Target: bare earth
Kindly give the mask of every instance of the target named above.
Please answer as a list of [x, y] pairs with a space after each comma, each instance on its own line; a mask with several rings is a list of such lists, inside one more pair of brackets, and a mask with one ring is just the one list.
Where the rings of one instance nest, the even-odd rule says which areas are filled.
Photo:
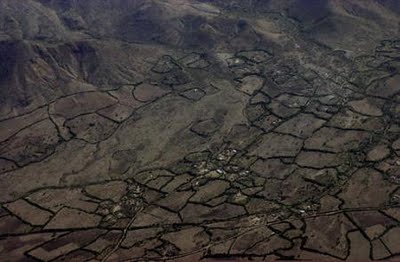
[[205, 259], [269, 260], [284, 259], [327, 261], [339, 260], [362, 261], [386, 259], [400, 261], [400, 1], [323, 0], [317, 1], [296, 0], [225, 0], [213, 1], [201, 0], [0, 0], [0, 261], [153, 261], [157, 260], [194, 261]]

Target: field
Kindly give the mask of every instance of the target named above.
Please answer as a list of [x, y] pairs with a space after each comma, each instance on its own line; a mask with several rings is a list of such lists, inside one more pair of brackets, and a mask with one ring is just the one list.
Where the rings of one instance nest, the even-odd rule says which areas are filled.
[[400, 259], [400, 3], [396, 0], [229, 0], [0, 0], [0, 261], [123, 261], [272, 260], [359, 261]]

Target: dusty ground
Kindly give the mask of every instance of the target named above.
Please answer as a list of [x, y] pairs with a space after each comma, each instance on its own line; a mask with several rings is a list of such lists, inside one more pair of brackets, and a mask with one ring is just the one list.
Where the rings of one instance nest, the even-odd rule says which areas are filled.
[[114, 261], [159, 260], [194, 261], [202, 259], [255, 259], [342, 260], [361, 261], [400, 258], [400, 42], [399, 38], [400, 4], [396, 1], [298, 1], [90, 0], [86, 1], [36, 0], [0, 0], [0, 261]]

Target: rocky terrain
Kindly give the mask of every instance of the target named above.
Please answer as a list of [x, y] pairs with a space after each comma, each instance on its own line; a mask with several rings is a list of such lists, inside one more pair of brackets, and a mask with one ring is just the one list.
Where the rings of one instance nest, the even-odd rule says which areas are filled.
[[359, 261], [400, 259], [400, 4], [395, 0], [78, 0], [0, 0], [0, 261], [195, 261], [203, 259], [271, 260], [286, 259], [326, 261], [343, 260]]

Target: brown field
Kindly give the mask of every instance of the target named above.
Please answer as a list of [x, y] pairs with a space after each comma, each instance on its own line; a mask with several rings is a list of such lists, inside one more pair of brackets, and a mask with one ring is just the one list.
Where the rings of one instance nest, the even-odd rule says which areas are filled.
[[0, 261], [262, 261], [283, 260], [338, 261], [400, 260], [400, 1], [393, 0], [34, 0], [0, 0]]

